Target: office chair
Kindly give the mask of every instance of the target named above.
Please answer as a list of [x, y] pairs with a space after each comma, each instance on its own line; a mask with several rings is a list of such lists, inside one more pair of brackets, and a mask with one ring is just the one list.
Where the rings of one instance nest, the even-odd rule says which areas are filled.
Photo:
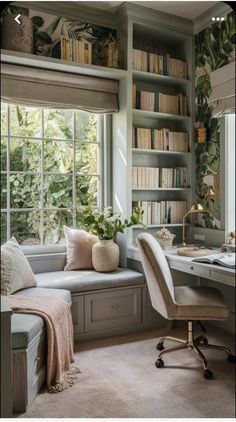
[[[235, 363], [235, 356], [232, 355], [230, 350], [226, 347], [209, 344], [207, 338], [202, 335], [194, 338], [193, 321], [204, 320], [227, 320], [229, 313], [228, 307], [226, 305], [219, 290], [212, 287], [202, 286], [191, 287], [187, 286], [174, 287], [171, 273], [166, 258], [162, 249], [154, 237], [148, 233], [140, 233], [136, 238], [137, 244], [149, 291], [151, 301], [153, 308], [165, 318], [169, 320], [187, 320], [187, 339], [185, 340], [172, 337], [164, 337], [160, 339], [156, 348], [161, 351], [155, 364], [158, 369], [164, 367], [164, 362], [162, 358], [165, 354], [186, 348], [194, 350], [202, 362], [204, 370], [203, 375], [206, 379], [211, 379], [213, 374], [208, 367], [208, 363], [200, 348], [205, 348], [218, 349], [226, 352], [228, 362]], [[165, 349], [164, 344], [165, 340], [171, 340], [181, 344]]]

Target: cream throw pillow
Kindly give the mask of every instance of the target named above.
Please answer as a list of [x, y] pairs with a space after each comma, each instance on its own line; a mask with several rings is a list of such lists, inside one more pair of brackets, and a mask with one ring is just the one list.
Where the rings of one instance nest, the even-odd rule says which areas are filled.
[[9, 295], [13, 293], [18, 290], [30, 287], [36, 286], [36, 280], [33, 272], [27, 260], [14, 236], [10, 240], [1, 246], [1, 295]]
[[64, 232], [66, 240], [67, 248], [67, 263], [63, 270], [73, 270], [80, 269], [78, 270], [87, 269], [93, 269], [92, 258], [92, 248], [94, 244], [99, 240], [95, 235], [90, 234], [83, 230], [70, 228], [64, 225]]

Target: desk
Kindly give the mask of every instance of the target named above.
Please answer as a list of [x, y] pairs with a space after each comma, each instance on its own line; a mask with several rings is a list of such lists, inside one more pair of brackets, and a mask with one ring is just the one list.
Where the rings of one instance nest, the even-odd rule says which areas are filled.
[[[170, 268], [179, 271], [194, 275], [200, 277], [215, 281], [225, 285], [235, 287], [235, 269], [233, 269], [214, 264], [200, 263], [192, 261], [192, 257], [181, 256], [177, 254], [177, 248], [171, 248], [171, 249], [164, 251], [166, 257]], [[127, 257], [136, 261], [140, 261], [139, 253], [137, 247], [133, 246], [128, 246]]]

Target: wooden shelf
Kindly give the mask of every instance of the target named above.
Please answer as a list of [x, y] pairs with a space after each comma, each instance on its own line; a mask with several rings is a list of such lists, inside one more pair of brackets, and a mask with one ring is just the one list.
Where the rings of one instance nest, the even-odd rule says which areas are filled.
[[188, 188], [132, 188], [133, 191], [165, 191], [163, 192], [168, 191], [186, 191], [190, 190], [190, 187], [186, 187]]
[[110, 68], [106, 67], [98, 66], [94, 65], [82, 64], [75, 62], [37, 55], [5, 50], [1, 50], [1, 61], [7, 63], [29, 66], [59, 71], [70, 73], [74, 73], [83, 75], [94, 76], [104, 78], [109, 78], [117, 80], [121, 79], [127, 75], [127, 71], [126, 70]]
[[184, 155], [191, 156], [191, 152], [183, 152], [177, 151], [159, 150], [142, 149], [140, 148], [132, 148], [133, 153], [142, 154], [155, 154], [160, 155], [158, 154], [165, 155], [177, 155], [182, 156]]
[[172, 86], [176, 87], [176, 85], [181, 86], [185, 86], [191, 84], [191, 82], [189, 79], [179, 78], [163, 75], [158, 74], [154, 74], [150, 72], [146, 72], [137, 70], [133, 70], [133, 79], [136, 81], [146, 81], [154, 83], [159, 83], [163, 86]]
[[141, 118], [162, 119], [174, 121], [190, 121], [190, 116], [177, 115], [173, 114], [164, 113], [156, 112], [149, 111], [136, 109], [132, 109], [133, 115], [133, 117]]

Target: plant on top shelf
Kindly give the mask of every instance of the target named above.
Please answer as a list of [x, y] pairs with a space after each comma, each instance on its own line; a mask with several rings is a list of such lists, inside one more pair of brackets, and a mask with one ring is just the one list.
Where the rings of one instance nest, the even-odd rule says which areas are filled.
[[129, 220], [125, 219], [123, 223], [120, 218], [122, 216], [118, 213], [113, 211], [111, 206], [104, 207], [104, 211], [95, 210], [90, 206], [80, 208], [78, 219], [84, 229], [85, 230], [97, 236], [101, 240], [109, 240], [114, 238], [117, 233], [124, 233], [124, 229], [131, 227], [135, 225], [140, 225], [145, 226], [142, 222], [143, 211], [137, 209], [135, 212], [133, 212]]

